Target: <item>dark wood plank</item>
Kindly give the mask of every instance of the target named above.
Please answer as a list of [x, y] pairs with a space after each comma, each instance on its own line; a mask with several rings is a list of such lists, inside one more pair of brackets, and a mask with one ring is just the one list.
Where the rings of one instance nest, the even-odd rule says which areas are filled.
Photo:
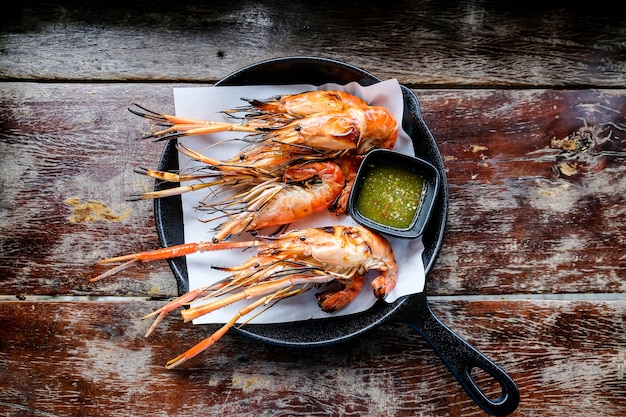
[[[209, 334], [207, 328], [182, 324], [179, 317], [167, 318], [158, 332], [146, 340], [143, 335], [149, 323], [137, 319], [157, 306], [159, 302], [0, 302], [0, 414], [10, 416], [61, 415], [123, 415], [156, 414], [184, 416], [198, 415], [277, 416], [295, 415], [398, 416], [484, 416], [419, 336], [407, 328], [390, 322], [351, 342], [324, 348], [294, 350], [265, 345], [233, 333], [227, 334], [214, 348], [173, 371], [163, 369], [164, 362]], [[433, 306], [440, 318], [506, 370], [520, 386], [521, 404], [513, 416], [545, 415], [554, 416], [590, 415], [621, 416], [626, 412], [626, 349], [626, 303], [573, 301], [567, 303], [551, 301], [436, 301]]]
[[464, 1], [434, 2], [399, 1], [387, 3], [318, 1], [254, 2], [235, 0], [227, 2], [173, 2], [153, 1], [115, 2], [42, 1], [32, 0], [15, 3], [3, 12], [0, 36], [0, 78], [32, 80], [131, 80], [190, 81], [213, 82], [243, 66], [262, 60], [281, 56], [310, 55], [336, 59], [360, 66], [384, 78], [397, 77], [401, 82], [414, 85], [623, 87], [625, 80], [626, 9], [622, 7], [579, 7], [558, 2], [482, 3]]
[[[450, 214], [444, 246], [429, 282], [428, 291], [433, 294], [472, 294], [625, 292], [626, 260], [623, 255], [626, 247], [626, 163], [626, 95], [620, 90], [555, 91], [551, 90], [416, 90], [425, 118], [437, 140], [445, 160], [450, 187]], [[177, 289], [165, 262], [132, 268], [115, 279], [95, 285], [86, 281], [103, 270], [93, 265], [101, 258], [158, 247], [150, 202], [128, 203], [127, 196], [151, 187], [151, 181], [131, 171], [137, 166], [155, 167], [163, 145], [136, 140], [149, 125], [125, 110], [134, 100], [167, 111], [173, 111], [172, 85], [58, 84], [5, 83], [0, 115], [3, 121], [0, 142], [3, 217], [0, 226], [2, 280], [0, 294], [22, 294], [127, 295], [171, 297]], [[115, 214], [131, 213], [125, 219], [75, 223], [70, 221], [74, 207], [66, 202], [71, 198], [101, 202]]]

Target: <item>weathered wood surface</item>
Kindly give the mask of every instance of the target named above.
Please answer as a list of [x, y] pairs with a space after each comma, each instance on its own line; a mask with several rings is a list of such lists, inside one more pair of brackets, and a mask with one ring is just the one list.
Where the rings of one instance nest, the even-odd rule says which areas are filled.
[[[626, 260], [624, 253], [626, 230], [626, 94], [621, 90], [558, 91], [554, 90], [414, 90], [422, 103], [424, 118], [437, 139], [446, 164], [450, 190], [450, 214], [445, 244], [429, 282], [429, 293], [443, 295], [478, 294], [625, 292]], [[13, 294], [133, 295], [137, 296], [170, 297], [176, 289], [165, 262], [129, 270], [114, 283], [89, 284], [87, 279], [103, 271], [93, 265], [101, 258], [158, 247], [150, 202], [126, 202], [127, 196], [151, 187], [152, 181], [131, 171], [137, 166], [156, 167], [163, 145], [138, 139], [148, 127], [148, 123], [125, 110], [134, 101], [172, 111], [172, 84], [49, 84], [5, 83], [0, 113], [5, 121], [0, 143], [2, 159], [3, 216], [1, 227], [3, 292]], [[123, 219], [71, 222], [76, 207], [66, 202], [73, 198], [85, 203], [90, 200], [101, 202], [118, 215], [131, 213]]]
[[[13, 303], [0, 303], [0, 348], [2, 397], [0, 415], [155, 415], [322, 416], [483, 416], [420, 337], [403, 325], [388, 323], [353, 341], [333, 347], [295, 350], [259, 344], [237, 334], [226, 335], [213, 350], [174, 372], [167, 371], [161, 366], [184, 348], [208, 335], [207, 328], [182, 325], [179, 318], [166, 319], [161, 330], [146, 340], [143, 335], [149, 324], [137, 318], [152, 310], [154, 302], [84, 303]], [[493, 302], [442, 301], [433, 303], [436, 312], [462, 335], [504, 367], [521, 386], [521, 403], [514, 416], [622, 416], [626, 406], [626, 345], [626, 301], [604, 302], [505, 301]]]
[[138, 320], [176, 294], [176, 284], [165, 262], [139, 266], [114, 279], [91, 285], [87, 279], [103, 270], [93, 264], [104, 257], [158, 246], [150, 202], [126, 202], [127, 195], [150, 188], [152, 181], [131, 172], [135, 166], [156, 166], [162, 145], [137, 140], [148, 124], [125, 110], [135, 100], [165, 112], [173, 112], [172, 87], [210, 84], [245, 65], [277, 56], [310, 55], [333, 58], [362, 67], [384, 79], [393, 77], [414, 90], [444, 158], [450, 187], [450, 211], [444, 245], [426, 286], [441, 319], [510, 373], [520, 387], [521, 403], [514, 416], [626, 415], [626, 283], [626, 83], [626, 8], [593, 7], [461, 2], [232, 2], [45, 2], [25, 0], [2, 9], [0, 31], [0, 416], [120, 415], [251, 415], [484, 416], [419, 336], [400, 324], [388, 323], [351, 342], [328, 348], [293, 350], [265, 345], [230, 333], [213, 350], [173, 372], [162, 369], [164, 362], [207, 335], [208, 329], [182, 324], [177, 316], [169, 317], [155, 336], [142, 338], [149, 323]]
[[277, 56], [312, 55], [342, 60], [376, 73], [383, 78], [394, 77], [409, 85], [547, 86], [574, 87], [578, 86], [623, 87], [626, 82], [625, 33], [626, 8], [617, 4], [591, 7], [558, 2], [538, 2], [531, 7], [525, 2], [490, 2], [488, 6], [477, 2], [397, 1], [392, 2], [330, 1], [257, 2], [242, 0], [204, 2], [186, 1], [176, 3], [155, 1], [85, 3], [78, 1], [47, 2], [23, 0], [3, 10], [4, 31], [0, 35], [0, 76], [7, 79], [30, 80], [156, 80], [182, 82], [213, 82], [245, 65]]

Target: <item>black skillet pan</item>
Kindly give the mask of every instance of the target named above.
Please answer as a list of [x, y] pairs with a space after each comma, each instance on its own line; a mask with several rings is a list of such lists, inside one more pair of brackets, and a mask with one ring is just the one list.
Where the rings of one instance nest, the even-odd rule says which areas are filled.
[[[292, 347], [311, 347], [331, 344], [348, 340], [388, 320], [402, 322], [419, 333], [427, 341], [475, 402], [489, 414], [503, 416], [512, 413], [519, 403], [519, 392], [513, 380], [495, 364], [448, 328], [436, 317], [430, 308], [425, 293], [402, 297], [392, 304], [380, 301], [367, 311], [353, 315], [280, 324], [248, 325], [237, 330], [249, 337], [268, 343]], [[293, 57], [268, 60], [242, 69], [226, 77], [215, 85], [222, 86], [308, 84], [319, 85], [330, 82], [344, 84], [355, 81], [365, 86], [380, 82], [378, 78], [356, 67], [332, 60], [307, 57]], [[448, 209], [448, 190], [443, 161], [433, 137], [421, 117], [419, 104], [416, 98], [408, 88], [401, 86], [405, 105], [403, 123], [403, 128], [413, 141], [416, 156], [433, 164], [440, 173], [442, 179], [433, 214], [422, 238], [424, 245], [423, 259], [426, 275], [433, 266], [442, 244]], [[155, 217], [159, 239], [164, 247], [184, 243], [181, 201], [179, 196], [155, 200]], [[476, 366], [494, 378], [503, 390], [498, 398], [489, 398], [474, 381], [471, 371]], [[169, 261], [177, 281], [180, 295], [188, 291], [188, 278], [185, 258], [177, 258]], [[158, 169], [177, 171], [178, 159], [174, 141], [169, 141], [166, 146]], [[178, 185], [169, 183], [157, 183], [158, 190]]]

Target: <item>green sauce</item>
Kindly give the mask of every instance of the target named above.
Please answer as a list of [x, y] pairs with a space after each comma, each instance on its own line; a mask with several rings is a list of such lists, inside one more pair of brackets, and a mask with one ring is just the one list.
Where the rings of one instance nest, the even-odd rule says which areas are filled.
[[421, 201], [423, 184], [423, 176], [405, 167], [390, 165], [380, 165], [371, 167], [365, 178], [357, 200], [357, 210], [365, 217], [380, 224], [399, 229], [405, 229], [411, 226]]

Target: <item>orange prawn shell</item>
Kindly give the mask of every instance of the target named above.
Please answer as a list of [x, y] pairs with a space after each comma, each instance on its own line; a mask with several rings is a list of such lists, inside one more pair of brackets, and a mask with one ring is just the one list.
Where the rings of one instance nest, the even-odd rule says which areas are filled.
[[369, 104], [357, 96], [345, 92], [333, 90], [314, 90], [301, 93], [281, 96], [277, 98], [268, 100], [248, 100], [253, 107], [265, 112], [278, 113], [286, 113], [287, 115], [301, 117], [317, 113], [341, 111], [350, 108], [365, 108]]
[[275, 255], [279, 253], [288, 254], [293, 258], [310, 257], [326, 268], [339, 270], [349, 267], [355, 267], [357, 273], [362, 275], [371, 270], [376, 270], [381, 273], [372, 283], [376, 298], [382, 298], [393, 289], [396, 283], [398, 270], [394, 254], [388, 241], [378, 234], [360, 226], [332, 226], [323, 228], [313, 228], [289, 232], [280, 236], [280, 240], [264, 249], [259, 255]]
[[[282, 182], [273, 182], [261, 192], [260, 198], [251, 199], [247, 209], [230, 217], [217, 228], [217, 232], [214, 237], [214, 241], [220, 241], [232, 235], [238, 235], [245, 231], [254, 231], [265, 228], [287, 224], [304, 218], [314, 213], [320, 212], [328, 209], [341, 193], [345, 185], [345, 179], [341, 168], [335, 163], [328, 161], [317, 161], [299, 165], [292, 166], [285, 171]], [[307, 184], [307, 180], [312, 180], [314, 184]]]

